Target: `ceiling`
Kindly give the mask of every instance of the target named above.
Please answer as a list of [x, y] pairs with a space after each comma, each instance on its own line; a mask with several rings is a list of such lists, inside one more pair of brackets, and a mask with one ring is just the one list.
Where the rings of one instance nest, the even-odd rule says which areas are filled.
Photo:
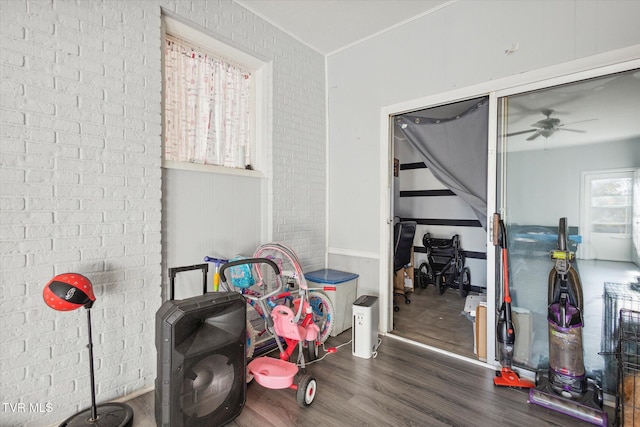
[[[640, 71], [636, 70], [613, 78], [603, 78], [509, 97], [506, 134], [520, 133], [508, 137], [508, 143], [513, 151], [544, 149], [569, 145], [579, 145], [640, 136], [640, 78]], [[329, 55], [414, 19], [447, 6], [458, 0], [233, 0], [238, 4], [246, 8], [291, 36], [322, 54]], [[469, 106], [469, 102], [462, 102], [411, 113], [434, 118], [444, 118], [458, 114], [455, 110], [465, 111]], [[532, 140], [527, 141], [545, 118], [544, 111], [554, 110], [549, 117], [558, 120], [562, 129], [547, 136], [541, 135]], [[571, 128], [579, 132], [565, 131]]]
[[452, 3], [457, 0], [293, 0], [234, 0], [234, 1], [313, 49], [325, 55], [333, 53], [365, 39]]
[[[507, 111], [507, 144], [511, 144], [511, 150], [544, 149], [567, 146], [581, 145], [640, 137], [640, 70], [629, 71], [509, 97]], [[549, 114], [549, 118], [560, 120], [553, 131], [545, 137], [544, 126], [549, 124], [544, 114]]]

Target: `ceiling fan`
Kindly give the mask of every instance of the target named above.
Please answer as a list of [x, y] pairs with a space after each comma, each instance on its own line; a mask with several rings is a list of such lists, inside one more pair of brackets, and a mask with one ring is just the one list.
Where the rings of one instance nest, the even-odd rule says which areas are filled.
[[[567, 131], [579, 133], [583, 133], [587, 132], [583, 130], [571, 129], [565, 127], [567, 124], [562, 123], [560, 119], [551, 116], [555, 111], [551, 109], [545, 109], [540, 112], [546, 117], [530, 125], [535, 129], [529, 129], [527, 130], [514, 132], [506, 135], [509, 136], [513, 136], [528, 133], [534, 133], [525, 140], [529, 141], [533, 140], [543, 135], [546, 138], [558, 131]], [[595, 120], [597, 119], [590, 119], [584, 121], [569, 123], [572, 124]]]

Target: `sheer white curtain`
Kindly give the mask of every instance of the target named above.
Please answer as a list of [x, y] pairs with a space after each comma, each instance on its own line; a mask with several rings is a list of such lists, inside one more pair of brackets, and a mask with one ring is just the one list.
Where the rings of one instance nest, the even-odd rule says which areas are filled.
[[167, 35], [165, 49], [165, 136], [164, 147], [166, 160], [217, 165], [235, 168], [245, 168], [251, 164], [250, 141], [250, 97], [251, 73], [237, 65], [200, 51], [187, 43]]

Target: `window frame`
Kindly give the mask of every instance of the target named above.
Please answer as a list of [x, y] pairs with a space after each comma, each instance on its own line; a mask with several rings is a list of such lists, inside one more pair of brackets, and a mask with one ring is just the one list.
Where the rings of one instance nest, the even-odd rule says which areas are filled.
[[270, 173], [267, 160], [271, 145], [270, 133], [267, 120], [271, 96], [271, 90], [268, 84], [271, 73], [271, 64], [234, 46], [228, 41], [223, 41], [209, 34], [206, 29], [197, 29], [183, 22], [179, 18], [163, 13], [162, 18], [162, 45], [163, 53], [166, 40], [165, 35], [167, 34], [193, 44], [194, 46], [214, 55], [242, 65], [251, 71], [253, 83], [251, 92], [251, 116], [250, 143], [252, 169], [233, 168], [224, 166], [169, 160], [165, 159], [164, 148], [165, 122], [164, 116], [165, 110], [164, 79], [165, 62], [164, 53], [162, 57], [162, 80], [163, 84], [162, 105], [162, 168], [176, 169], [261, 178], [267, 177]]
[[588, 259], [595, 259], [595, 254], [593, 250], [593, 242], [594, 236], [598, 238], [604, 238], [608, 237], [618, 240], [632, 240], [633, 230], [628, 233], [616, 233], [596, 231], [592, 230], [593, 221], [592, 212], [593, 207], [592, 202], [593, 198], [591, 188], [592, 181], [600, 179], [627, 179], [626, 175], [630, 175], [632, 182], [631, 206], [632, 210], [630, 220], [632, 229], [633, 225], [633, 178], [634, 168], [618, 168], [616, 169], [594, 170], [583, 171], [581, 175], [581, 192], [584, 196], [581, 199], [580, 214], [580, 229], [583, 236], [583, 248], [578, 255], [579, 258]]

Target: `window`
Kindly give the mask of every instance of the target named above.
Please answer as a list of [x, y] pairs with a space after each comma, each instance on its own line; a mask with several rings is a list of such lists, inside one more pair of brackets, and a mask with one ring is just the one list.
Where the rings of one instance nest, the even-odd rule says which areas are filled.
[[628, 177], [605, 178], [600, 179], [596, 178], [591, 180], [591, 201], [590, 205], [591, 209], [591, 232], [596, 233], [627, 234], [631, 234], [631, 218], [632, 183], [632, 179], [629, 175]]
[[583, 172], [583, 180], [581, 192], [584, 196], [582, 204], [581, 221], [581, 233], [584, 237], [583, 250], [578, 254], [579, 258], [607, 260], [614, 261], [631, 262], [633, 257], [632, 231], [633, 227], [633, 193], [634, 169], [617, 169], [615, 170], [587, 171]]
[[164, 155], [167, 160], [218, 165], [228, 167], [251, 169], [250, 131], [251, 113], [250, 109], [251, 91], [251, 71], [240, 65], [232, 63], [224, 58], [213, 56], [186, 41], [167, 35], [165, 39], [165, 134]]
[[164, 167], [231, 173], [243, 170], [260, 170], [264, 141], [255, 136], [262, 133], [256, 131], [257, 124], [261, 123], [260, 117], [264, 115], [260, 110], [264, 78], [264, 62], [170, 17], [164, 16], [163, 65], [163, 99], [164, 103], [163, 132]]

